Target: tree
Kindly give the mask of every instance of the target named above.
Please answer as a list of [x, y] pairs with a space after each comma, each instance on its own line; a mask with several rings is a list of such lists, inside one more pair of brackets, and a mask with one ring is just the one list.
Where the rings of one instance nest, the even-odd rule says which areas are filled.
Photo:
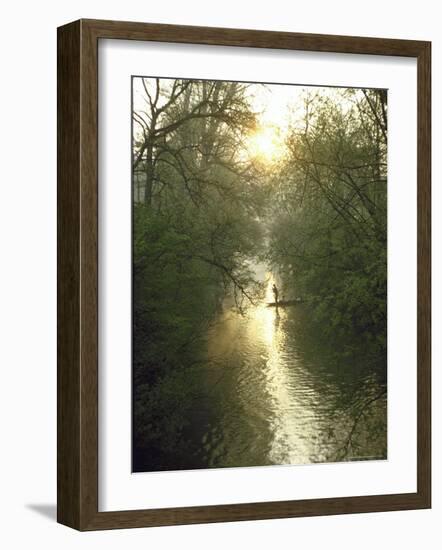
[[386, 171], [387, 139], [386, 92], [381, 90], [347, 90], [305, 94], [303, 124], [292, 128], [287, 141], [288, 158], [277, 178], [278, 191], [275, 210], [285, 214], [279, 216], [272, 228], [271, 260], [280, 267], [285, 276], [287, 284], [304, 296], [311, 306], [317, 320], [325, 324], [330, 334], [347, 334], [354, 331], [384, 350], [386, 343], [386, 244], [387, 234]]
[[[262, 177], [257, 168], [242, 152], [244, 136], [255, 126], [256, 117], [249, 104], [248, 86], [239, 83], [149, 79], [139, 79], [144, 107], [134, 111], [134, 146], [133, 163], [134, 187], [138, 187], [134, 209], [133, 293], [134, 313], [134, 330], [133, 334], [135, 441], [139, 449], [152, 449], [160, 455], [163, 464], [167, 463], [167, 454], [173, 446], [176, 453], [192, 401], [191, 380], [198, 376], [195, 366], [204, 349], [204, 337], [216, 311], [225, 296], [232, 291], [239, 311], [253, 301], [258, 289], [249, 267], [249, 260], [259, 254], [262, 244], [259, 216], [264, 202], [265, 185], [260, 185]], [[170, 409], [166, 427], [158, 416], [165, 403]], [[168, 437], [161, 439], [160, 434], [167, 431]]]

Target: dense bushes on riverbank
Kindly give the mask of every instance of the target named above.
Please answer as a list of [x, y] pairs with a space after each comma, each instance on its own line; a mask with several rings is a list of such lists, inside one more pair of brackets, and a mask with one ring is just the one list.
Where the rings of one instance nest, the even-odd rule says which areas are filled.
[[387, 238], [387, 138], [386, 92], [381, 90], [334, 90], [319, 99], [315, 93], [305, 96], [303, 122], [292, 128], [288, 141], [288, 155], [275, 176], [274, 214], [270, 232], [271, 236], [270, 259], [280, 268], [287, 291], [302, 296], [311, 307], [312, 315], [324, 328], [331, 338], [344, 337], [351, 346], [351, 336], [362, 338], [371, 349], [381, 351], [386, 348]]

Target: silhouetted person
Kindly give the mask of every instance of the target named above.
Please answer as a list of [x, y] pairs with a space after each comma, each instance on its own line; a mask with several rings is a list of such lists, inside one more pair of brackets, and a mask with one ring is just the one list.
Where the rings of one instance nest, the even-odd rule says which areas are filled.
[[274, 296], [276, 307], [278, 307], [278, 297], [279, 293], [277, 288], [275, 284], [273, 284], [272, 289]]

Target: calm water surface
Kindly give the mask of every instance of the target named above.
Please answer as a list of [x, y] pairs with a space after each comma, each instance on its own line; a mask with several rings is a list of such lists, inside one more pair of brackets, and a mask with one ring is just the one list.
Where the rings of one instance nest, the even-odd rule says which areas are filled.
[[308, 309], [301, 304], [276, 309], [265, 304], [273, 301], [272, 288], [274, 277], [264, 266], [257, 266], [255, 271], [266, 287], [264, 300], [241, 315], [227, 304], [219, 314], [209, 331], [207, 342], [208, 361], [200, 372], [201, 395], [195, 404], [191, 425], [187, 434], [194, 459], [199, 463], [199, 467], [219, 467], [282, 464], [297, 464], [343, 460], [386, 459], [386, 412], [385, 377], [367, 364], [368, 359], [363, 352], [350, 357], [334, 356], [321, 343], [321, 334], [313, 334], [308, 317]]

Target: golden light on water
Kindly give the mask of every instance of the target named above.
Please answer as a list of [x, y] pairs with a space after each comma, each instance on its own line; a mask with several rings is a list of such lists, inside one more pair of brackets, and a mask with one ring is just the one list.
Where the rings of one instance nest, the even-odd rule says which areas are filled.
[[[314, 407], [315, 395], [311, 396], [311, 402], [305, 400], [305, 394], [301, 392], [304, 399], [300, 399], [299, 389], [302, 389], [302, 380], [298, 378], [296, 369], [292, 368], [288, 371], [284, 355], [286, 351], [286, 335], [280, 324], [285, 322], [286, 314], [283, 308], [279, 310], [267, 307], [267, 303], [275, 301], [272, 288], [277, 282], [272, 273], [267, 271], [264, 298], [264, 302], [251, 310], [247, 329], [249, 340], [256, 342], [256, 346], [262, 346], [262, 351], [266, 357], [266, 365], [262, 373], [265, 384], [266, 395], [272, 404], [271, 426], [274, 435], [269, 454], [272, 464], [300, 464], [309, 462], [309, 458], [315, 451], [316, 437], [314, 417]], [[310, 426], [302, 421], [305, 414], [313, 420]]]
[[267, 162], [274, 162], [283, 156], [285, 149], [284, 140], [278, 127], [268, 125], [260, 128], [248, 137], [248, 149], [249, 153], [252, 157], [256, 157]]
[[[244, 416], [239, 425], [244, 424], [244, 429], [255, 425], [262, 414], [257, 412], [265, 410], [265, 423], [259, 435], [262, 439], [261, 443], [266, 450], [266, 459], [272, 464], [299, 464], [311, 462], [310, 456], [316, 456], [317, 428], [315, 416], [316, 394], [305, 382], [301, 365], [297, 365], [297, 358], [291, 354], [287, 346], [287, 336], [284, 327], [287, 321], [287, 311], [283, 308], [268, 307], [267, 303], [274, 302], [273, 284], [279, 285], [278, 281], [270, 271], [258, 269], [265, 286], [262, 301], [252, 306], [242, 316], [227, 306], [218, 322], [212, 328], [208, 342], [208, 353], [213, 366], [214, 386], [230, 379], [229, 375], [233, 376], [236, 399], [240, 402]], [[233, 415], [233, 429], [226, 425], [219, 440], [215, 440], [210, 453], [223, 452], [229, 465], [237, 465], [242, 455], [237, 446], [242, 444], [238, 430], [238, 417]], [[235, 370], [224, 368], [225, 363], [235, 366]]]
[[[267, 272], [264, 302], [253, 309], [250, 313], [248, 328], [250, 340], [264, 344], [264, 351], [267, 356], [266, 367], [263, 373], [266, 383], [266, 393], [272, 404], [273, 413], [272, 428], [274, 435], [269, 456], [274, 464], [299, 464], [307, 462], [314, 450], [315, 440], [315, 432], [314, 427], [302, 425], [302, 437], [297, 422], [303, 424], [296, 413], [302, 410], [303, 414], [314, 416], [313, 407], [310, 411], [306, 401], [298, 402], [296, 391], [291, 391], [293, 384], [297, 379], [295, 369], [291, 369], [290, 376], [287, 370], [284, 357], [285, 343], [285, 332], [280, 329], [280, 323], [286, 316], [285, 311], [267, 307], [267, 303], [275, 301], [272, 288], [277, 282], [271, 272]], [[299, 381], [300, 387], [303, 382]]]

